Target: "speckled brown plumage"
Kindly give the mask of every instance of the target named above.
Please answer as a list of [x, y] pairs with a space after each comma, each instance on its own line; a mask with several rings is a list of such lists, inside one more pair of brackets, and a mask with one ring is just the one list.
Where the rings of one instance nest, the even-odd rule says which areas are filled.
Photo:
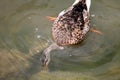
[[52, 30], [52, 34], [55, 41], [58, 45], [66, 45], [77, 44], [81, 42], [83, 39], [84, 41], [85, 36], [89, 30], [89, 18], [87, 9], [86, 4], [82, 1], [80, 1], [80, 2], [75, 5], [74, 5], [66, 10], [67, 11], [62, 11], [58, 16], [54, 22], [53, 25]]

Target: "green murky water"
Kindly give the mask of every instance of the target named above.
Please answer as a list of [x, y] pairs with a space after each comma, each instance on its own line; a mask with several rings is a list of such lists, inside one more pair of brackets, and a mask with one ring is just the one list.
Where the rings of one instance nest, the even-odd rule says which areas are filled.
[[53, 16], [57, 16], [57, 15], [61, 10], [65, 9], [70, 6], [73, 2], [75, 0], [69, 1], [71, 0], [0, 0], [0, 80], [69, 80], [100, 80], [119, 80], [120, 78], [120, 35], [119, 37], [120, 31], [120, 4], [119, 6], [120, 1], [118, 0], [92, 0], [91, 11], [91, 15], [95, 17], [91, 17], [91, 24], [95, 28], [103, 32], [103, 35], [98, 35], [94, 33], [90, 32], [85, 41], [80, 45], [72, 47], [66, 48], [67, 49], [61, 51], [59, 50], [52, 51], [51, 57], [52, 59], [50, 64], [49, 67], [50, 72], [46, 73], [47, 72], [41, 72], [41, 67], [39, 59], [40, 57], [41, 52], [49, 45], [50, 45], [52, 41], [51, 32], [52, 23], [46, 19], [47, 14], [48, 15]]

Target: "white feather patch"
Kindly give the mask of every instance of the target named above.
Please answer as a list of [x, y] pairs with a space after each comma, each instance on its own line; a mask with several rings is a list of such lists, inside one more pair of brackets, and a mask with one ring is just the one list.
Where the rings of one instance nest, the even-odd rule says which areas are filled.
[[76, 1], [72, 4], [75, 5], [81, 0], [74, 0]]
[[86, 0], [86, 3], [88, 12], [89, 12], [91, 4], [91, 0]]
[[65, 12], [65, 10], [64, 10], [60, 12], [59, 15], [60, 16], [62, 16]]

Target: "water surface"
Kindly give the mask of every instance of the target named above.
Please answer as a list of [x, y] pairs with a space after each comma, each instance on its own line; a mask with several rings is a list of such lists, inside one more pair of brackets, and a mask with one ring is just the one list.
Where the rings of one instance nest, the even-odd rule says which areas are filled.
[[[52, 16], [57, 16], [58, 13], [72, 4], [74, 0], [43, 0], [11, 0], [13, 1], [7, 0], [1, 0], [0, 3], [0, 80], [16, 80], [16, 78], [19, 80], [30, 80], [39, 79], [39, 75], [37, 75], [41, 73], [40, 61], [39, 60], [41, 52], [48, 46], [52, 43], [52, 39], [51, 32], [52, 22], [48, 21], [45, 17], [49, 15]], [[85, 41], [79, 45], [68, 47], [64, 50], [60, 51], [61, 50], [56, 50], [51, 52], [51, 57], [52, 59], [50, 64], [49, 67], [50, 72], [58, 72], [57, 75], [58, 76], [65, 72], [69, 72], [70, 75], [66, 76], [68, 77], [72, 75], [70, 74], [78, 73], [91, 76], [94, 77], [99, 80], [99, 79], [106, 80], [119, 80], [120, 78], [120, 44], [120, 38], [119, 34], [120, 30], [120, 4], [119, 6], [120, 1], [118, 0], [92, 0], [92, 3], [90, 12], [92, 16], [91, 17], [91, 24], [94, 28], [103, 32], [103, 35], [99, 35], [95, 33], [91, 32], [90, 31]]]

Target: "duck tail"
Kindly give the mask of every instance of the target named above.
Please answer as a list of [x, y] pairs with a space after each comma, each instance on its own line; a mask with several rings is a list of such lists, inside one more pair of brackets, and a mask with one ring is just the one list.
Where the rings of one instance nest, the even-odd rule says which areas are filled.
[[74, 6], [80, 3], [81, 4], [82, 4], [84, 9], [86, 9], [89, 13], [91, 2], [91, 0], [75, 0], [75, 2], [71, 5]]
[[91, 4], [91, 0], [85, 0], [85, 1], [87, 8], [88, 12], [89, 12]]

